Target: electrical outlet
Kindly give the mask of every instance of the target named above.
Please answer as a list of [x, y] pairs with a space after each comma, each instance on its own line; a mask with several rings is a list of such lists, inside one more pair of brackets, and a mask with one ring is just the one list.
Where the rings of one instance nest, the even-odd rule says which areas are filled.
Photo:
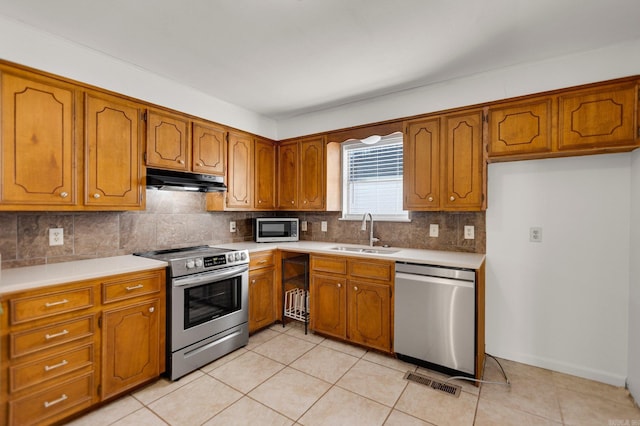
[[233, 233], [237, 231], [236, 224], [236, 222], [234, 221], [230, 221], [229, 226], [229, 231]]
[[540, 227], [531, 227], [529, 231], [529, 241], [532, 242], [542, 242], [542, 228]]
[[430, 224], [429, 231], [429, 236], [434, 238], [439, 236], [439, 225], [437, 224]]
[[301, 223], [301, 231], [306, 232], [307, 230], [307, 221], [305, 220], [304, 219]]
[[467, 239], [474, 239], [475, 237], [475, 230], [474, 226], [470, 225], [466, 225], [465, 227], [464, 225], [464, 238]]
[[327, 221], [321, 221], [321, 231], [323, 232], [327, 232]]
[[63, 245], [64, 243], [64, 232], [63, 228], [50, 228], [49, 231], [49, 244], [50, 246], [54, 246]]

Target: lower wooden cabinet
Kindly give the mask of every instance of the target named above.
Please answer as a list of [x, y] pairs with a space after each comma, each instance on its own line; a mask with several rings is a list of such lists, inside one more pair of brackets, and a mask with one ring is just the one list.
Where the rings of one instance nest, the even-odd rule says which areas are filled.
[[277, 318], [277, 296], [275, 258], [275, 251], [268, 251], [250, 255], [249, 288], [249, 332], [251, 333], [268, 326], [274, 323]]
[[339, 338], [365, 346], [387, 352], [392, 352], [392, 303], [394, 268], [394, 262], [356, 258], [311, 255], [311, 329], [317, 332]]
[[133, 305], [104, 311], [102, 325], [102, 341], [103, 362], [101, 390], [101, 398], [106, 399], [123, 392], [139, 384], [154, 378], [160, 374], [160, 364], [158, 355], [160, 336], [160, 322], [158, 318], [160, 314], [160, 300], [156, 298]]
[[16, 425], [57, 423], [97, 403], [121, 394], [160, 375], [165, 367], [165, 269], [159, 269], [23, 291], [0, 296], [0, 346], [2, 350], [0, 358], [0, 424]]

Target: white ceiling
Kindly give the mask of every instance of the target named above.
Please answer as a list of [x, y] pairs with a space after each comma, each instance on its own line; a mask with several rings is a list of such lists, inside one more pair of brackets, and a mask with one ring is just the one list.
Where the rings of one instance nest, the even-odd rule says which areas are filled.
[[276, 120], [490, 70], [598, 48], [640, 38], [640, 0], [171, 0], [0, 0], [0, 14], [85, 46]]

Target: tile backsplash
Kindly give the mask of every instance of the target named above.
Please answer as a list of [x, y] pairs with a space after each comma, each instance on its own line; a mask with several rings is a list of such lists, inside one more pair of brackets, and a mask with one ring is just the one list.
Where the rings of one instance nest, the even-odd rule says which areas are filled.
[[[301, 240], [367, 244], [369, 232], [360, 230], [361, 221], [341, 221], [338, 212], [206, 212], [204, 194], [163, 191], [147, 191], [147, 210], [135, 212], [14, 212], [0, 213], [0, 249], [2, 268], [8, 268], [91, 258], [129, 254], [134, 252], [195, 245], [250, 241], [253, 233], [252, 219], [259, 216], [294, 215], [308, 222], [307, 232], [301, 232]], [[374, 233], [380, 240], [379, 245], [484, 253], [486, 244], [484, 212], [412, 212], [408, 223], [375, 222]], [[48, 228], [64, 228], [64, 244], [60, 246], [48, 246]], [[464, 240], [463, 231], [465, 225], [475, 225], [475, 240]], [[429, 226], [437, 222], [440, 230], [438, 239], [429, 237]], [[236, 221], [237, 232], [230, 233], [229, 221]], [[327, 221], [327, 232], [321, 232], [321, 221]]]

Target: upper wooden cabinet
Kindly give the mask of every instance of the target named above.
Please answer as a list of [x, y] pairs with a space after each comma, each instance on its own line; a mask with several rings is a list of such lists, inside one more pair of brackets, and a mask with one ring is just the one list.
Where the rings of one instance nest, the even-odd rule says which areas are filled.
[[79, 146], [76, 138], [75, 117], [77, 101], [75, 88], [57, 81], [29, 73], [0, 69], [1, 75], [0, 87], [1, 91], [1, 131], [2, 141], [0, 200], [3, 209], [20, 208], [32, 209], [39, 206], [50, 207], [73, 206], [78, 203], [76, 189], [77, 185], [76, 162]]
[[634, 78], [619, 80], [614, 83], [595, 84], [550, 92], [546, 95], [528, 96], [515, 100], [494, 103], [486, 108], [488, 133], [488, 158], [489, 162], [594, 154], [601, 153], [630, 151], [640, 146], [638, 119], [638, 81]]
[[485, 208], [484, 186], [485, 166], [483, 153], [482, 124], [482, 112], [478, 110], [405, 122], [404, 153], [404, 208], [408, 210], [481, 210]]
[[251, 209], [253, 205], [252, 201], [253, 193], [253, 140], [249, 134], [237, 132], [229, 132], [228, 157], [228, 168], [226, 200], [226, 207], [230, 209]]
[[276, 144], [272, 141], [259, 138], [254, 139], [254, 190], [255, 194], [254, 198], [254, 208], [260, 210], [270, 210], [275, 208], [276, 196]]
[[538, 99], [533, 99], [528, 102], [519, 102], [495, 106], [488, 108], [488, 151], [490, 156], [498, 156], [531, 153], [544, 153], [552, 151], [552, 111], [553, 99], [549, 97]]
[[404, 208], [408, 210], [428, 208], [438, 209], [440, 202], [440, 117], [414, 121], [406, 123], [403, 143], [404, 173], [403, 183], [404, 201]]
[[227, 132], [225, 128], [211, 123], [200, 121], [193, 121], [192, 144], [192, 171], [200, 173], [225, 176], [226, 171], [227, 142], [226, 138]]
[[638, 103], [638, 91], [636, 82], [627, 84], [604, 86], [588, 90], [582, 90], [559, 96], [558, 150], [562, 150], [616, 146], [621, 145], [636, 145], [638, 135], [637, 113]]
[[143, 207], [143, 194], [140, 150], [142, 142], [141, 118], [143, 111], [141, 106], [121, 99], [100, 94], [88, 93], [85, 95], [86, 157], [86, 185], [84, 199], [86, 205], [101, 207], [116, 207], [139, 208]]
[[190, 170], [191, 143], [190, 136], [190, 123], [187, 117], [181, 115], [164, 112], [149, 110], [147, 118], [147, 143], [146, 162], [148, 166], [169, 169], [185, 171]]
[[[118, 97], [90, 91], [85, 91], [84, 96], [72, 86], [34, 73], [9, 71], [1, 67], [2, 152], [0, 210], [135, 210], [144, 208], [141, 148], [143, 129], [141, 123], [142, 106]], [[77, 135], [83, 135], [84, 139], [78, 139]]]
[[486, 208], [485, 201], [485, 180], [486, 164], [483, 154], [482, 123], [482, 112], [479, 110], [448, 115], [443, 118], [443, 134], [444, 142], [442, 146], [443, 150], [441, 154], [443, 169], [441, 173], [441, 207], [445, 210], [482, 210]]
[[279, 168], [278, 173], [278, 208], [288, 210], [323, 210], [329, 207], [326, 202], [328, 177], [330, 173], [327, 168], [325, 157], [327, 150], [324, 136], [318, 136], [282, 143], [278, 149]]

